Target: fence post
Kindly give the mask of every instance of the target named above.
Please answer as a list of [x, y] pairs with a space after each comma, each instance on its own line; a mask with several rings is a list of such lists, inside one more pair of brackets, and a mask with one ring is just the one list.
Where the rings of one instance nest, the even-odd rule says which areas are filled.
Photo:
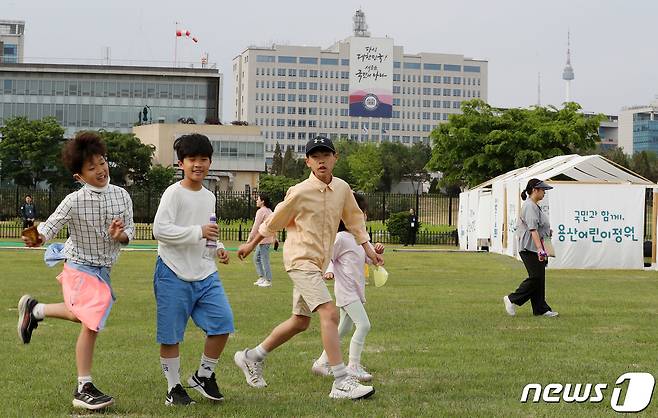
[[418, 220], [419, 222], [420, 220], [419, 201], [420, 197], [418, 196], [420, 196], [417, 189], [416, 191], [416, 195], [415, 212], [416, 216]]
[[448, 225], [451, 226], [452, 226], [452, 195], [449, 195], [448, 208]]
[[150, 186], [147, 190], [147, 211], [146, 218], [152, 222], [154, 218], [154, 215], [152, 218], [151, 213], [151, 190]]
[[386, 192], [383, 192], [382, 197], [382, 222], [384, 223], [386, 220]]
[[238, 235], [238, 241], [241, 242], [242, 242], [242, 225], [240, 222], [239, 226]]

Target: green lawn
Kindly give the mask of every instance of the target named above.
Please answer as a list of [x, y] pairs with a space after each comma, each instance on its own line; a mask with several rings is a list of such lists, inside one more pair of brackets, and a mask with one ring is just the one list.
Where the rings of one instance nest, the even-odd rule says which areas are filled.
[[[502, 417], [523, 416], [611, 416], [610, 399], [615, 380], [626, 371], [646, 371], [658, 377], [658, 273], [633, 271], [548, 271], [547, 300], [561, 316], [554, 319], [532, 317], [529, 306], [520, 307], [516, 318], [505, 315], [501, 297], [515, 288], [525, 274], [522, 264], [511, 258], [481, 253], [399, 253], [387, 251], [388, 284], [382, 288], [367, 287], [368, 310], [372, 324], [362, 361], [374, 376], [375, 396], [363, 402], [335, 401], [328, 398], [331, 381], [310, 374], [310, 366], [321, 350], [317, 317], [308, 331], [272, 353], [266, 363], [265, 376], [269, 386], [263, 390], [249, 388], [231, 358], [236, 350], [259, 343], [275, 324], [290, 316], [291, 284], [281, 266], [281, 253], [273, 253], [274, 285], [271, 289], [255, 288], [252, 262], [240, 262], [233, 253], [230, 265], [219, 267], [235, 316], [237, 333], [230, 339], [217, 370], [219, 384], [227, 400], [219, 406], [203, 401], [187, 409], [164, 407], [166, 383], [159, 366], [158, 346], [155, 342], [155, 310], [152, 290], [153, 252], [124, 252], [111, 275], [118, 300], [97, 344], [93, 380], [118, 401], [106, 414], [131, 417], [164, 416], [310, 416], [392, 416]], [[3, 309], [0, 324], [5, 342], [0, 369], [4, 392], [0, 407], [0, 417], [63, 416], [80, 413], [70, 406], [75, 382], [74, 346], [79, 325], [49, 319], [40, 324], [30, 345], [21, 345], [16, 334], [16, 301], [26, 291], [46, 302], [56, 302], [62, 297], [55, 277], [61, 268], [48, 269], [41, 260], [42, 252], [4, 249], [0, 251], [0, 303]], [[605, 400], [598, 404], [520, 404], [521, 390], [528, 383], [608, 383]], [[198, 365], [204, 335], [191, 324], [182, 347], [182, 376], [185, 381]], [[657, 394], [642, 416], [658, 416]]]

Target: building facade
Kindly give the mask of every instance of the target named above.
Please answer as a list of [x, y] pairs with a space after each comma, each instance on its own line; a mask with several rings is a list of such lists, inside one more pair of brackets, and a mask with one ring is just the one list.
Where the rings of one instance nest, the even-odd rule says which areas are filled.
[[631, 155], [637, 152], [648, 151], [652, 151], [658, 153], [658, 98], [650, 104], [645, 106], [635, 106], [622, 109], [619, 118], [619, 145], [627, 154]]
[[5, 63], [22, 63], [24, 59], [24, 36], [25, 22], [16, 20], [0, 20], [0, 64]]
[[270, 48], [250, 47], [234, 58], [232, 67], [234, 81], [233, 118], [258, 125], [264, 134], [267, 158], [271, 158], [276, 142], [301, 154], [308, 139], [320, 134], [335, 138], [348, 138], [353, 140], [377, 142], [388, 141], [410, 144], [428, 140], [430, 132], [439, 124], [447, 121], [450, 114], [460, 113], [461, 101], [477, 98], [487, 101], [488, 62], [451, 54], [427, 53], [407, 54], [402, 46], [393, 46], [393, 109], [391, 118], [372, 118], [350, 117], [348, 98], [350, 70], [350, 37], [325, 50], [319, 47], [274, 45]]
[[53, 115], [65, 129], [67, 137], [73, 136], [78, 130], [103, 129], [113, 131], [130, 132], [134, 124], [158, 122], [173, 123], [182, 118], [191, 118], [200, 123], [209, 118], [218, 119], [221, 112], [222, 75], [215, 69], [173, 68], [54, 64], [0, 64], [0, 127], [8, 118], [23, 116], [33, 120]]
[[[142, 143], [154, 145], [156, 149], [153, 162], [166, 166], [177, 166], [177, 159], [173, 147], [174, 141], [179, 137], [186, 134], [197, 133], [205, 135], [210, 139], [214, 151], [209, 174], [206, 180], [206, 185], [210, 190], [231, 191], [250, 191], [258, 189], [259, 174], [265, 170], [264, 141], [259, 127], [249, 126], [174, 124], [152, 124], [133, 127], [132, 131]], [[179, 176], [183, 175], [179, 169]]]

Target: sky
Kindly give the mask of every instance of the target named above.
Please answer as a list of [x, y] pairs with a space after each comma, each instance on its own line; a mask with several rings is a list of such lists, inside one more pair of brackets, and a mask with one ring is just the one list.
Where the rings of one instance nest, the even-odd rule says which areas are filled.
[[389, 36], [408, 53], [430, 52], [459, 54], [489, 61], [488, 100], [491, 105], [503, 107], [522, 107], [538, 104], [538, 74], [541, 74], [541, 105], [558, 105], [564, 101], [565, 89], [561, 74], [566, 62], [567, 30], [571, 31], [572, 66], [575, 72], [571, 95], [586, 111], [617, 114], [623, 106], [647, 104], [658, 95], [658, 56], [654, 44], [658, 2], [650, 0], [619, 1], [615, 0], [555, 0], [551, 1], [521, 0], [422, 1], [414, 0], [397, 1], [381, 0], [337, 1], [255, 0], [242, 2], [217, 0], [146, 0], [101, 2], [97, 0], [0, 0], [0, 19], [25, 19], [25, 61], [52, 62], [101, 63], [105, 47], [110, 47], [113, 64], [131, 61], [173, 61], [176, 21], [200, 40], [196, 45], [187, 38], [178, 42], [178, 60], [199, 62], [204, 51], [225, 76], [223, 94], [223, 120], [229, 120], [232, 113], [231, 60], [250, 45], [266, 46], [273, 43], [325, 47], [352, 35], [352, 17], [357, 8], [363, 9], [372, 37]]

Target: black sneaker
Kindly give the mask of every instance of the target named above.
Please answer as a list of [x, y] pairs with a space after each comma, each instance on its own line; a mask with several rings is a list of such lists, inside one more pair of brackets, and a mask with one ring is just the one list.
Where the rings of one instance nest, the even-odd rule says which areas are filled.
[[172, 405], [190, 405], [195, 403], [189, 396], [181, 384], [178, 384], [172, 388], [167, 395], [165, 402], [165, 405], [169, 406]]
[[86, 382], [79, 393], [76, 387], [74, 394], [74, 398], [72, 402], [73, 406], [90, 410], [96, 410], [104, 408], [114, 404], [114, 398], [101, 392], [90, 382]]
[[199, 392], [205, 397], [211, 400], [216, 401], [223, 401], [224, 398], [220, 391], [216, 381], [215, 375], [214, 371], [210, 377], [202, 377], [198, 376], [198, 370], [188, 379], [188, 383], [191, 388], [195, 389]]
[[40, 320], [35, 317], [32, 312], [34, 308], [38, 303], [38, 301], [29, 295], [23, 295], [18, 303], [18, 322], [17, 329], [19, 337], [25, 345], [26, 344], [30, 343], [33, 330], [37, 328]]

